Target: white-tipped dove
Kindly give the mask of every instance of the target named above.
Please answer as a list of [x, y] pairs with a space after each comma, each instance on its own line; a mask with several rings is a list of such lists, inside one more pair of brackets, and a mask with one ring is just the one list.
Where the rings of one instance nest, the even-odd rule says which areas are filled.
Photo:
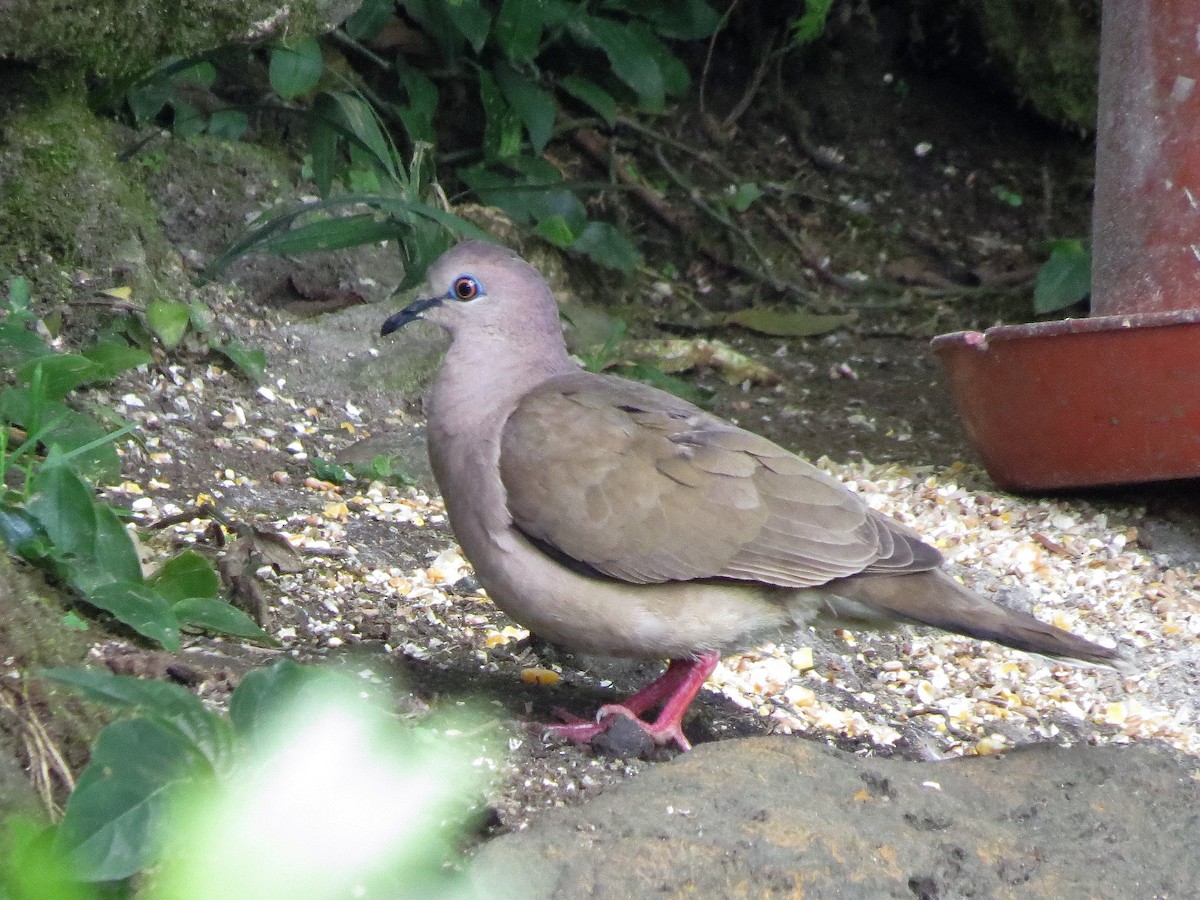
[[[614, 715], [628, 716], [655, 740], [689, 748], [680, 720], [725, 649], [753, 643], [754, 638], [820, 620], [867, 626], [899, 621], [928, 625], [1044, 655], [1107, 665], [1121, 660], [1118, 652], [981, 598], [938, 570], [943, 557], [905, 526], [873, 510], [838, 481], [771, 442], [651, 386], [580, 370], [567, 353], [554, 296], [535, 268], [505, 248], [481, 242], [464, 242], [445, 254], [430, 268], [425, 295], [383, 323], [384, 336], [419, 318], [435, 322], [453, 338], [428, 405], [428, 450], [454, 533], [492, 600], [533, 633], [576, 650], [617, 656], [670, 659], [665, 675], [623, 703], [604, 706], [595, 720], [572, 719], [550, 729], [574, 740], [589, 741], [610, 726]], [[652, 722], [642, 716], [661, 706]]]

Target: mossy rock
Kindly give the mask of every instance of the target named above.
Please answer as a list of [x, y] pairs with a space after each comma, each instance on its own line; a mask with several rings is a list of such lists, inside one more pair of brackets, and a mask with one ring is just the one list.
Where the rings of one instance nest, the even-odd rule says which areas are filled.
[[932, 44], [943, 44], [962, 61], [975, 60], [986, 79], [1050, 121], [1081, 133], [1093, 132], [1096, 122], [1100, 31], [1100, 0], [915, 0], [915, 20]]
[[100, 0], [85, 4], [66, 4], [49, 0], [12, 0], [0, 5], [0, 59], [15, 59], [106, 76], [118, 76], [142, 71], [170, 57], [188, 57], [226, 43], [260, 41], [287, 34], [292, 38], [321, 32], [355, 10], [359, 4], [353, 0], [300, 0], [285, 5], [269, 0], [200, 0], [196, 2], [151, 2], [147, 0]]
[[63, 300], [69, 298], [77, 285], [92, 283], [106, 288], [125, 284], [145, 292], [153, 289], [156, 271], [164, 270], [173, 254], [160, 232], [156, 210], [140, 183], [140, 174], [121, 161], [114, 126], [95, 118], [81, 96], [67, 93], [25, 97], [17, 108], [8, 110], [0, 136], [0, 268], [30, 277], [42, 299]]
[[63, 764], [76, 776], [86, 762], [88, 749], [100, 729], [112, 718], [108, 712], [39, 677], [37, 672], [51, 667], [83, 665], [97, 636], [71, 628], [65, 621], [66, 608], [37, 574], [0, 552], [0, 721], [0, 818], [50, 798], [59, 803], [65, 799], [67, 785], [58, 768]]

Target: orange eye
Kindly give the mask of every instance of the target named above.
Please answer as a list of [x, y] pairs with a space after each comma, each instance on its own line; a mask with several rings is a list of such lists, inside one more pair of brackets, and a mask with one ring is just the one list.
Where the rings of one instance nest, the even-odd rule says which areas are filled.
[[469, 276], [461, 276], [455, 280], [452, 289], [455, 298], [461, 301], [468, 301], [473, 299], [480, 294], [480, 287], [477, 281], [473, 278]]

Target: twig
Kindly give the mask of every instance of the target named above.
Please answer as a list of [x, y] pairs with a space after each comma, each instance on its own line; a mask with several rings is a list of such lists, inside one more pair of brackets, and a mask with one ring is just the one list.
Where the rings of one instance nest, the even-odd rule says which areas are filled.
[[[761, 87], [769, 67], [773, 61], [775, 54], [773, 52], [764, 54], [742, 97], [726, 117], [719, 127], [722, 132], [729, 133], [737, 122], [750, 106]], [[768, 41], [766, 46], [773, 46], [778, 33], [774, 33]]]
[[792, 293], [807, 297], [807, 293], [796, 285], [780, 281], [773, 273], [773, 262], [764, 254], [748, 231], [731, 220], [726, 212], [714, 208], [703, 200], [698, 189], [686, 181], [681, 174], [674, 169], [666, 159], [661, 147], [655, 147], [656, 159], [667, 174], [687, 195], [690, 201], [713, 220], [720, 224], [739, 238], [755, 256], [762, 268], [757, 270], [742, 265], [731, 260], [726, 261], [726, 265], [734, 266], [742, 274], [768, 286], [773, 290]]
[[701, 116], [707, 119], [708, 115], [706, 104], [706, 87], [708, 80], [715, 49], [715, 44], [741, 0], [733, 0], [714, 30], [710, 37], [700, 81], [698, 103]]

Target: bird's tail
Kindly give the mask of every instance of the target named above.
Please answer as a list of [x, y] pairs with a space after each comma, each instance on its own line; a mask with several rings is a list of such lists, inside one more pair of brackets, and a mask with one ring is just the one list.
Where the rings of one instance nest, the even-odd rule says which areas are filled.
[[[960, 585], [939, 569], [922, 572], [891, 576], [872, 575], [841, 579], [821, 587], [822, 595], [831, 596], [831, 613], [868, 620], [880, 617], [933, 627], [1050, 657], [1129, 670], [1129, 663], [1118, 650], [1101, 645], [1046, 623], [1027, 613], [998, 605]], [[837, 600], [845, 601], [839, 609]]]

